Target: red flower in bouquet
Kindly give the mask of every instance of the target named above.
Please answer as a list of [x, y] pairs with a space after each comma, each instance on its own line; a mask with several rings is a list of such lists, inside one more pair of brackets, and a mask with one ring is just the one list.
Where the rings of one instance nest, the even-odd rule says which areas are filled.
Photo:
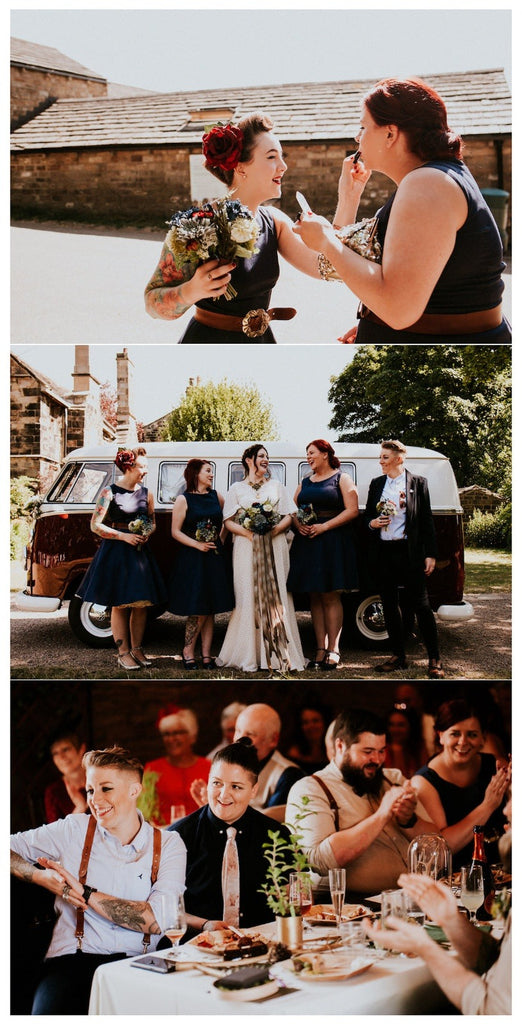
[[239, 162], [243, 144], [243, 133], [241, 129], [233, 125], [217, 125], [203, 136], [202, 147], [206, 162], [211, 167], [220, 167], [225, 170], [233, 170]]

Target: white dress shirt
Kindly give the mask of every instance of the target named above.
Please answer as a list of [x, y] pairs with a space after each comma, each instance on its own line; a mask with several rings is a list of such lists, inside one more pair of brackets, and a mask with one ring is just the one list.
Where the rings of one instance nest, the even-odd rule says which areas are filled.
[[[159, 870], [156, 882], [151, 889], [151, 874], [153, 847], [153, 829], [140, 815], [141, 827], [131, 843], [124, 845], [98, 824], [95, 833], [87, 873], [87, 883], [102, 892], [126, 900], [148, 901], [160, 928], [164, 927], [161, 917], [161, 894], [182, 893], [185, 887], [186, 848], [177, 832], [163, 831]], [[72, 814], [49, 824], [11, 836], [11, 849], [29, 862], [36, 862], [40, 855], [62, 863], [60, 864], [77, 879], [89, 816], [85, 814]], [[120, 952], [132, 956], [142, 953], [143, 933], [125, 928], [106, 919], [87, 906], [82, 947], [85, 953], [111, 954]], [[46, 958], [73, 953], [77, 950], [76, 929], [76, 908], [57, 895], [55, 902], [57, 919]], [[155, 949], [161, 935], [151, 935], [150, 949]]]
[[395, 514], [391, 517], [390, 523], [386, 529], [380, 528], [380, 538], [384, 541], [393, 541], [406, 538], [406, 473], [404, 469], [398, 477], [394, 478], [387, 476], [380, 500], [388, 500], [393, 502], [397, 510]]

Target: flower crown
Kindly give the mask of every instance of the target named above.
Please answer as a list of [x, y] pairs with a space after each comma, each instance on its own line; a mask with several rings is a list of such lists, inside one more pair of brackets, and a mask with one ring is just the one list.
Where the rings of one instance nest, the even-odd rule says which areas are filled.
[[206, 165], [210, 168], [218, 167], [224, 170], [234, 170], [240, 160], [244, 138], [242, 130], [233, 124], [224, 124], [218, 123], [203, 136], [202, 143], [202, 150], [206, 161]]
[[133, 451], [122, 447], [119, 447], [115, 459], [115, 463], [118, 468], [124, 471], [132, 467], [136, 461], [136, 457]]

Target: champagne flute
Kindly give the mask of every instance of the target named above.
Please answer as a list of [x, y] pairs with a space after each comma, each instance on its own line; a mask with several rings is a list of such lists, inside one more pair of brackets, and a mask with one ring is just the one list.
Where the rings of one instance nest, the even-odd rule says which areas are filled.
[[461, 868], [461, 902], [466, 909], [470, 912], [470, 922], [473, 926], [478, 924], [476, 913], [479, 908], [484, 902], [484, 882], [482, 866], [476, 862]]
[[171, 941], [173, 947], [177, 947], [187, 928], [187, 922], [183, 895], [170, 893], [161, 895], [161, 910], [164, 935]]
[[346, 872], [344, 868], [335, 868], [329, 870], [329, 882], [331, 898], [336, 919], [337, 929], [340, 935], [340, 928], [345, 897], [346, 881]]

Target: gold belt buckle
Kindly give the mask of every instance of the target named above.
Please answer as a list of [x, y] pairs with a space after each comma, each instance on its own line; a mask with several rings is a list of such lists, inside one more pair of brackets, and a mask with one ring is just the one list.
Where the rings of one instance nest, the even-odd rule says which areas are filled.
[[257, 337], [263, 335], [270, 326], [271, 318], [266, 310], [262, 309], [251, 310], [243, 317], [242, 324], [242, 331], [249, 337]]

